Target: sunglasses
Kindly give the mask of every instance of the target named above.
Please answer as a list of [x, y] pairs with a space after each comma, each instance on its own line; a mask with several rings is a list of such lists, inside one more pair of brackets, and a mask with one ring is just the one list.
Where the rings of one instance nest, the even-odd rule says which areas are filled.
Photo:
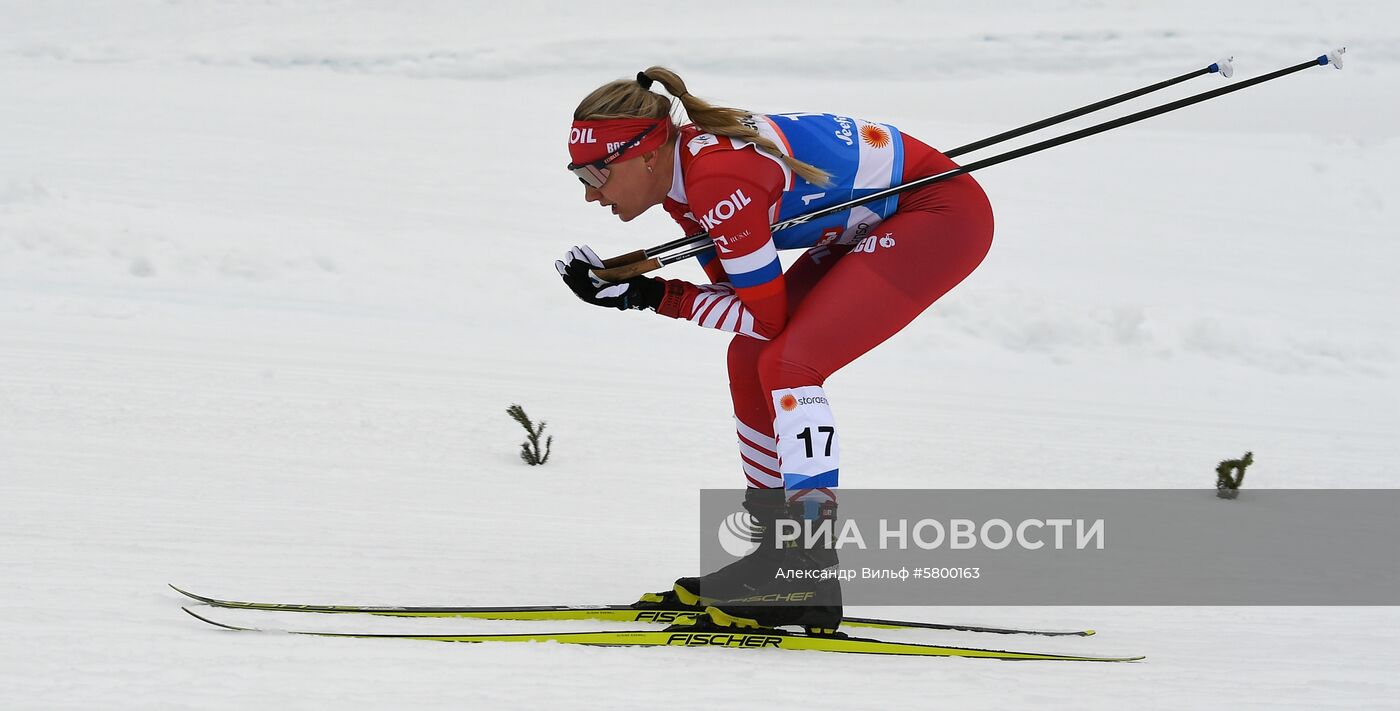
[[649, 133], [662, 124], [659, 123], [655, 126], [649, 127], [636, 136], [620, 145], [616, 149], [597, 161], [581, 164], [570, 163], [567, 167], [585, 186], [597, 189], [602, 187], [609, 178], [610, 172], [607, 166], [618, 159], [623, 153], [641, 142]]

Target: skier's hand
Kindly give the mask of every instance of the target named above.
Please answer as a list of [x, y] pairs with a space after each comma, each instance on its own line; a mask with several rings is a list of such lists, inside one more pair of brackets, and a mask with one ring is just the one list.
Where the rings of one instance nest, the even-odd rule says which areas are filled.
[[592, 275], [589, 270], [603, 268], [603, 262], [589, 246], [576, 247], [567, 252], [563, 259], [555, 262], [556, 269], [566, 284], [581, 300], [594, 305], [622, 309], [656, 309], [664, 294], [664, 286], [661, 281], [650, 277], [638, 276], [623, 282], [613, 283], [606, 282]]

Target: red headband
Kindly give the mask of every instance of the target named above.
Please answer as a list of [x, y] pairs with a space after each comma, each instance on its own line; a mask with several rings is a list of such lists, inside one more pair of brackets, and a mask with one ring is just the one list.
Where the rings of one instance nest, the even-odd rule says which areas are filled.
[[664, 127], [647, 133], [638, 144], [626, 150], [616, 161], [625, 160], [663, 145], [670, 134], [670, 119], [604, 119], [602, 120], [576, 121], [572, 123], [569, 139], [569, 151], [572, 163], [579, 165], [590, 163], [603, 159], [615, 150], [644, 131]]

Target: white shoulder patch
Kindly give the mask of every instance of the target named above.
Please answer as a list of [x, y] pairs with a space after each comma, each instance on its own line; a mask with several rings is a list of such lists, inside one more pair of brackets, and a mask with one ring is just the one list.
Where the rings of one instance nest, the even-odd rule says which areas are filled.
[[718, 145], [718, 139], [714, 134], [706, 133], [698, 136], [690, 140], [687, 144], [687, 148], [693, 156], [697, 155], [700, 151], [709, 146]]

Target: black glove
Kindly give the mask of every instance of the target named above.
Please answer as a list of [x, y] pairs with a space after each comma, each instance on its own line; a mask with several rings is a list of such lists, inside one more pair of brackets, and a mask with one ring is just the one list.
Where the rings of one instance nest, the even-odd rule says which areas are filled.
[[664, 283], [660, 280], [640, 275], [619, 283], [605, 282], [591, 275], [590, 269], [603, 269], [602, 261], [591, 248], [575, 246], [565, 255], [564, 259], [555, 262], [556, 269], [562, 277], [565, 283], [581, 300], [594, 305], [622, 309], [656, 309], [661, 303], [665, 290]]

